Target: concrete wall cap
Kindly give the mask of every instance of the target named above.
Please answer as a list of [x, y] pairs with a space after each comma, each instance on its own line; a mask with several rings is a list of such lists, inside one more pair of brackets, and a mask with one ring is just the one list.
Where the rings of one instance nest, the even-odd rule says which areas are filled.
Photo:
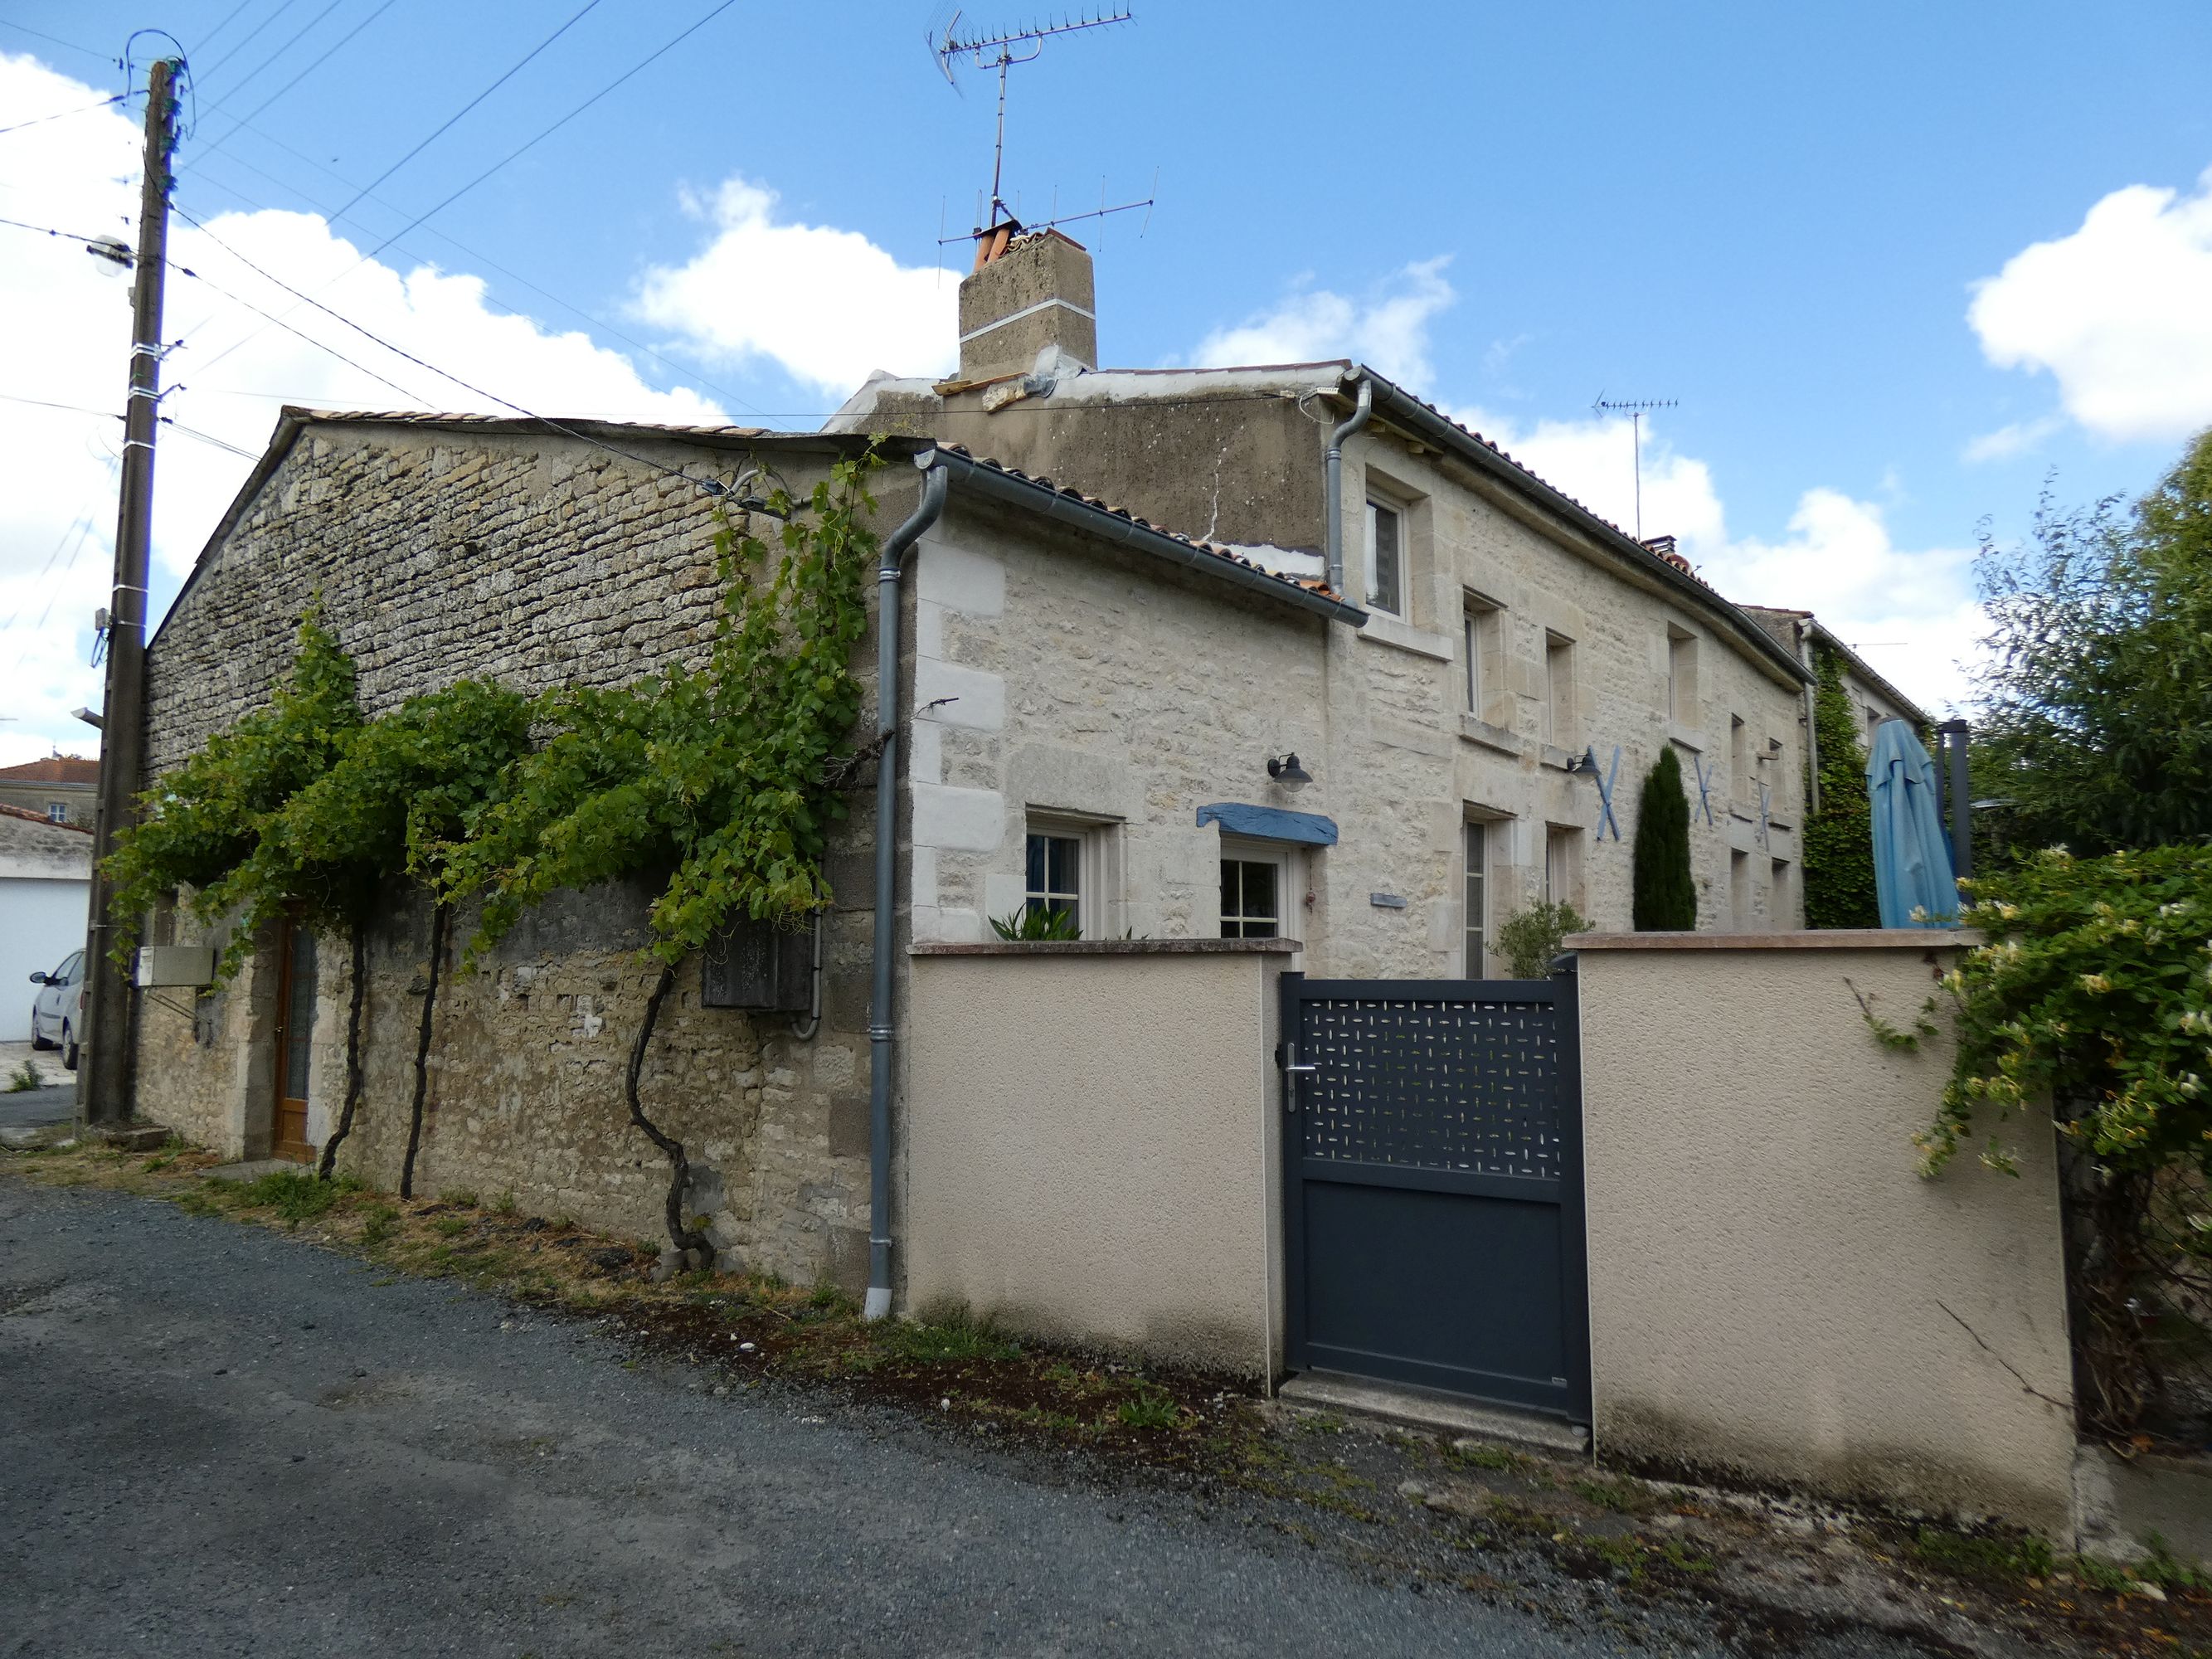
[[910, 956], [1125, 956], [1288, 954], [1304, 950], [1302, 942], [1285, 939], [1128, 939], [952, 942], [921, 941], [909, 946]]
[[1589, 933], [1565, 936], [1560, 948], [1571, 951], [1790, 951], [1915, 949], [1958, 949], [1980, 945], [1985, 936], [1976, 929], [1870, 928], [1735, 933], [1706, 932]]

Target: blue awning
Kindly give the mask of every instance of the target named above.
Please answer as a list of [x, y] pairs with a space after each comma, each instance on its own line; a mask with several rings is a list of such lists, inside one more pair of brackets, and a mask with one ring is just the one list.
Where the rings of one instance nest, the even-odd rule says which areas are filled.
[[1337, 844], [1338, 827], [1328, 817], [1249, 804], [1223, 803], [1199, 806], [1196, 819], [1199, 828], [1217, 823], [1224, 833], [1259, 840], [1327, 847]]

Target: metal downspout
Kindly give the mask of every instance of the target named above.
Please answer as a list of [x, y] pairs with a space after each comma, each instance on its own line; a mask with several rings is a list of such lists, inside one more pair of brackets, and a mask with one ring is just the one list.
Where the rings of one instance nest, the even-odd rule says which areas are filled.
[[1350, 417], [1331, 431], [1326, 458], [1326, 514], [1325, 538], [1327, 579], [1332, 590], [1341, 599], [1345, 593], [1342, 511], [1342, 447], [1345, 441], [1367, 424], [1373, 410], [1373, 381], [1363, 374], [1359, 381], [1355, 410]]
[[878, 575], [878, 760], [870, 1041], [871, 1161], [870, 1278], [863, 1316], [871, 1321], [888, 1316], [891, 1305], [890, 1192], [890, 1096], [895, 1029], [893, 1009], [900, 593], [902, 560], [907, 550], [940, 517], [949, 492], [950, 477], [942, 469], [926, 471], [921, 501], [911, 516], [894, 531], [883, 546]]

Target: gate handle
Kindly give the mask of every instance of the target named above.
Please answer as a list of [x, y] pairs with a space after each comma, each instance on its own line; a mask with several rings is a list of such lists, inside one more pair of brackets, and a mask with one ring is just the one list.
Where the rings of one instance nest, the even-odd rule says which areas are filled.
[[1297, 1061], [1297, 1049], [1295, 1041], [1284, 1044], [1279, 1060], [1281, 1068], [1285, 1074], [1285, 1110], [1294, 1113], [1299, 1109], [1297, 1074], [1316, 1073], [1320, 1067], [1312, 1064], [1302, 1064]]

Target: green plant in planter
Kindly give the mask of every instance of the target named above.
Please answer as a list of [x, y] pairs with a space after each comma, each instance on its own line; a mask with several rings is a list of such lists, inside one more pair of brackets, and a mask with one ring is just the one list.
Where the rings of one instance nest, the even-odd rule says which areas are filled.
[[1498, 929], [1497, 949], [1506, 957], [1513, 978], [1534, 979], [1546, 977], [1566, 934], [1587, 931], [1591, 924], [1565, 902], [1536, 901], [1507, 920]]
[[992, 918], [990, 924], [997, 936], [1003, 940], [1028, 942], [1078, 940], [1081, 936], [1074, 912], [1066, 909], [1050, 909], [1034, 904], [1002, 918]]

